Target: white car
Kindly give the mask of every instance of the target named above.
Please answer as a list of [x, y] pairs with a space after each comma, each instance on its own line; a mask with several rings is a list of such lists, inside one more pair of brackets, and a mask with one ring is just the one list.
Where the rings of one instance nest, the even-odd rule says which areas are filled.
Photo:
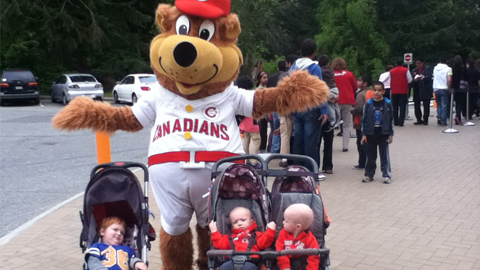
[[146, 91], [150, 91], [158, 84], [156, 76], [153, 74], [131, 74], [126, 76], [123, 80], [116, 85], [113, 90], [113, 95], [115, 103], [123, 102], [127, 102], [135, 104], [138, 100]]
[[77, 96], [84, 96], [92, 98], [98, 100], [103, 100], [104, 96], [104, 92], [102, 84], [91, 74], [63, 74], [52, 84], [51, 93], [51, 98], [52, 102], [62, 101], [64, 105], [66, 105]]

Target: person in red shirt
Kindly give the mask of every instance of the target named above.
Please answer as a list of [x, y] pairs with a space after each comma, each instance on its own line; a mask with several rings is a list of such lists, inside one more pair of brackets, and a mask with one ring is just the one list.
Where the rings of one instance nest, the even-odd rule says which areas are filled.
[[[267, 229], [265, 233], [263, 233], [256, 231], [257, 225], [253, 219], [249, 209], [242, 207], [236, 207], [231, 211], [229, 216], [232, 228], [232, 235], [223, 235], [218, 231], [216, 223], [212, 221], [209, 225], [213, 246], [217, 249], [233, 249], [237, 251], [258, 251], [263, 250], [271, 246], [274, 242], [276, 226], [274, 222], [269, 222], [267, 225]], [[257, 270], [258, 266], [251, 261], [245, 261], [245, 262], [241, 269], [244, 270]], [[226, 270], [233, 269], [233, 260], [227, 260], [220, 266], [220, 270]], [[234, 247], [231, 247], [231, 242], [233, 242]], [[251, 236], [256, 233], [255, 237]]]
[[412, 82], [412, 77], [410, 72], [407, 68], [403, 66], [403, 59], [398, 59], [396, 63], [397, 66], [394, 69], [390, 70], [391, 80], [391, 101], [393, 108], [393, 118], [395, 126], [404, 126], [404, 122], [405, 118], [408, 99], [409, 91], [409, 83]]
[[338, 103], [340, 110], [341, 117], [343, 121], [343, 128], [342, 135], [343, 139], [342, 143], [343, 151], [344, 152], [348, 151], [349, 142], [351, 134], [352, 122], [352, 116], [350, 112], [352, 108], [356, 102], [355, 97], [355, 93], [357, 89], [357, 81], [353, 73], [347, 70], [347, 66], [346, 61], [342, 58], [336, 58], [332, 63], [332, 68], [334, 69], [335, 81], [337, 87], [339, 91], [339, 98]]
[[[276, 244], [276, 250], [278, 251], [290, 249], [302, 249], [313, 248], [318, 249], [319, 247], [316, 237], [309, 230], [310, 225], [313, 223], [314, 218], [314, 214], [311, 208], [304, 204], [293, 204], [286, 209], [284, 213], [284, 221], [283, 223], [284, 227], [280, 232]], [[306, 259], [301, 257], [287, 256], [280, 256], [277, 258], [279, 270], [283, 270], [298, 269], [298, 266], [307, 266], [301, 269], [314, 270], [318, 270], [320, 262], [320, 257], [317, 255], [311, 255]]]

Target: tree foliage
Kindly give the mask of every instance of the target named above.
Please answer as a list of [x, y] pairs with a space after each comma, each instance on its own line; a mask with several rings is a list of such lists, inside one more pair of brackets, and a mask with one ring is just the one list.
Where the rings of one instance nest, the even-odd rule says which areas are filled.
[[[357, 76], [364, 73], [371, 74], [374, 78], [387, 64], [391, 64], [405, 53], [412, 52], [414, 57], [423, 56], [427, 62], [434, 63], [439, 56], [453, 57], [456, 53], [464, 57], [480, 58], [480, 2], [476, 0], [360, 0], [233, 0], [232, 11], [238, 14], [241, 21], [242, 32], [239, 38], [239, 46], [244, 54], [245, 64], [241, 69], [242, 74], [252, 74], [259, 61], [265, 61], [265, 68], [273, 70], [279, 58], [292, 53], [299, 53], [300, 43], [306, 38], [315, 38], [319, 46], [318, 53], [325, 53], [332, 59], [336, 57], [345, 58], [349, 67]], [[155, 23], [155, 10], [160, 1], [143, 0], [2, 0], [0, 4], [0, 68], [29, 68], [37, 75], [43, 93], [48, 92], [51, 82], [63, 72], [91, 72], [103, 82], [107, 89], [128, 73], [151, 72], [149, 61], [149, 43], [158, 32]], [[174, 0], [162, 0], [171, 4]]]

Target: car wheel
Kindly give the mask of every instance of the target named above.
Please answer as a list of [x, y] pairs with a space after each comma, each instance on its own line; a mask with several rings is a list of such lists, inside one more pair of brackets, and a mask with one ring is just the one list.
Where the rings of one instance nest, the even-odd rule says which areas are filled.
[[53, 91], [51, 94], [51, 101], [52, 103], [56, 103], [56, 99], [54, 98]]
[[137, 103], [138, 100], [136, 95], [134, 92], [132, 95], [132, 102], [133, 104]]
[[33, 98], [34, 104], [35, 105], [41, 104], [40, 103], [40, 98], [35, 98], [34, 100]]
[[114, 99], [114, 103], [117, 104], [119, 103], [118, 96], [117, 92], [115, 90], [113, 94]]
[[63, 105], [65, 105], [66, 106], [69, 102], [65, 94], [63, 94]]
[[0, 100], [0, 106], [4, 106], [5, 104], [5, 100]]

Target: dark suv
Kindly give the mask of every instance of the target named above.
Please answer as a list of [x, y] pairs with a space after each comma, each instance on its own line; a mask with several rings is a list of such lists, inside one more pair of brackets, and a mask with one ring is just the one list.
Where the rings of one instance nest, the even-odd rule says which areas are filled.
[[4, 70], [1, 78], [0, 85], [0, 105], [4, 105], [6, 100], [23, 99], [28, 99], [33, 100], [35, 104], [39, 104], [39, 93], [38, 84], [35, 77], [31, 71], [27, 70]]

